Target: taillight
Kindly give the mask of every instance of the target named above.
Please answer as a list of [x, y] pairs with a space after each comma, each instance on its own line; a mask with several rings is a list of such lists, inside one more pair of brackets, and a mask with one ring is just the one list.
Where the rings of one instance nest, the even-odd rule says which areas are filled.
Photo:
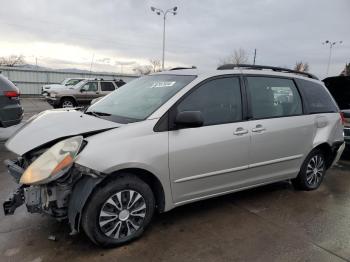
[[347, 122], [344, 116], [344, 114], [345, 113], [341, 112], [340, 113], [341, 120], [343, 125], [345, 125], [346, 121]]
[[19, 95], [20, 94], [16, 91], [4, 91], [4, 95], [9, 98], [18, 97]]

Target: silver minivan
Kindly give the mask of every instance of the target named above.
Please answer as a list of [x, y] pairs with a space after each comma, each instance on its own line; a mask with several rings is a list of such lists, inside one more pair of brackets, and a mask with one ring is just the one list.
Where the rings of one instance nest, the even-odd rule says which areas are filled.
[[58, 219], [68, 219], [73, 234], [83, 230], [94, 243], [103, 246], [116, 246], [133, 240], [140, 236], [151, 220], [154, 212], [164, 212], [184, 204], [284, 180], [290, 180], [297, 189], [312, 190], [319, 188], [327, 170], [338, 160], [344, 148], [343, 126], [341, 114], [334, 100], [320, 81], [311, 74], [297, 72], [286, 69], [264, 66], [226, 65], [209, 72], [187, 69], [162, 72], [134, 80], [101, 99], [83, 112], [75, 109], [61, 109], [46, 111], [30, 119], [6, 144], [7, 148], [18, 155], [18, 159], [5, 161], [9, 172], [19, 184], [18, 189], [4, 203], [5, 214], [12, 215], [17, 207], [24, 203], [30, 213], [46, 213]]

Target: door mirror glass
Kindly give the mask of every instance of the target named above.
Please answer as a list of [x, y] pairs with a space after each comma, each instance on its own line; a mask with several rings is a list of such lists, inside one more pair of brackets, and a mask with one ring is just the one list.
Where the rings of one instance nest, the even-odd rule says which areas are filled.
[[178, 128], [185, 127], [198, 127], [202, 126], [204, 122], [202, 114], [200, 111], [184, 111], [178, 113], [175, 119], [175, 124]]

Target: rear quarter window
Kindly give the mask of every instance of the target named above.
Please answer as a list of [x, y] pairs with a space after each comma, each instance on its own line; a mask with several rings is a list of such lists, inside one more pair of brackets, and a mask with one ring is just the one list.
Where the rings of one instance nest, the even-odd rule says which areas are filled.
[[327, 113], [338, 112], [338, 107], [330, 94], [324, 86], [318, 83], [310, 81], [300, 79], [296, 79], [299, 88], [302, 95], [307, 113], [311, 114], [316, 113]]

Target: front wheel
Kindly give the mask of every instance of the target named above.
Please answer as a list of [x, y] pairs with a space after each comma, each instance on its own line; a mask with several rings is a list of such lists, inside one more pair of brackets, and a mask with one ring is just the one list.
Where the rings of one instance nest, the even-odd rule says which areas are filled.
[[84, 211], [82, 219], [82, 227], [89, 238], [98, 245], [105, 247], [112, 247], [124, 244], [138, 238], [142, 233], [151, 220], [155, 207], [155, 202], [153, 193], [149, 186], [136, 176], [132, 175], [121, 175], [96, 190], [91, 197]]
[[319, 149], [315, 149], [308, 155], [304, 162], [298, 175], [292, 182], [295, 188], [308, 191], [317, 189], [322, 182], [325, 175], [326, 169], [326, 160], [323, 151]]
[[60, 103], [60, 107], [63, 108], [71, 108], [76, 107], [76, 101], [75, 103], [74, 99], [70, 98], [62, 98]]

